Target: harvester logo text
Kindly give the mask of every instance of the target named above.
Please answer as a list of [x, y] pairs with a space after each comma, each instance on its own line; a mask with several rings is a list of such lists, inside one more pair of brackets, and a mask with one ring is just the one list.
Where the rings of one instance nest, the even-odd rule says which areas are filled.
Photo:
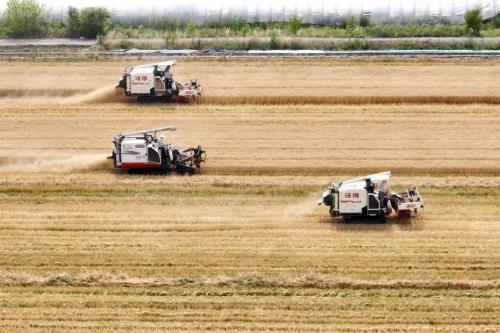
[[356, 192], [352, 193], [346, 192], [348, 193], [344, 193], [344, 200], [340, 200], [341, 203], [361, 203], [361, 200], [359, 200], [359, 193]]
[[134, 82], [132, 83], [137, 84], [145, 84], [149, 83], [148, 77], [144, 75], [145, 76], [136, 75], [138, 76], [134, 76]]

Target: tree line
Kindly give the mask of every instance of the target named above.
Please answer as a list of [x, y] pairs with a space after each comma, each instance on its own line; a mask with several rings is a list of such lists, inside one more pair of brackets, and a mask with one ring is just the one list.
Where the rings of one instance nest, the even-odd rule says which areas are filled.
[[[94, 7], [88, 7], [81, 10], [73, 7], [69, 8], [67, 17], [65, 21], [49, 21], [49, 14], [44, 5], [39, 3], [35, 0], [9, 0], [5, 11], [0, 18], [0, 36], [6, 36], [14, 38], [36, 38], [49, 36], [53, 37], [86, 38], [94, 38], [105, 35], [111, 27], [123, 27], [127, 24], [118, 21], [112, 22], [110, 13], [104, 8]], [[149, 27], [156, 30], [166, 31], [183, 30], [190, 36], [196, 36], [199, 27], [192, 22], [186, 22], [164, 18], [154, 18], [149, 21], [141, 23], [138, 27]], [[237, 20], [230, 22], [207, 23], [206, 27], [210, 28], [212, 24], [225, 25], [221, 28], [237, 29], [244, 36], [254, 29], [256, 29], [255, 24], [259, 25], [258, 29], [270, 30], [271, 36], [277, 35], [275, 29], [277, 23], [250, 23]], [[483, 20], [480, 9], [472, 9], [465, 14], [465, 24], [464, 35], [479, 36], [484, 28]], [[342, 18], [337, 28], [344, 29], [354, 35], [357, 30], [377, 31], [370, 28], [371, 24], [368, 16], [361, 15], [358, 20], [354, 16]], [[294, 16], [285, 23], [289, 32], [294, 37], [305, 25], [301, 17]], [[496, 16], [492, 23], [494, 27], [500, 27], [500, 16]]]
[[63, 37], [77, 38], [81, 37], [90, 38], [95, 38], [100, 35], [104, 35], [109, 29], [111, 25], [111, 15], [105, 8], [89, 7], [79, 10], [71, 6], [68, 11], [68, 17], [65, 22], [57, 21], [49, 22], [49, 14], [44, 5], [39, 3], [35, 0], [8, 0], [6, 9], [0, 20], [0, 33], [6, 36], [14, 38], [37, 38], [55, 35], [59, 37]]

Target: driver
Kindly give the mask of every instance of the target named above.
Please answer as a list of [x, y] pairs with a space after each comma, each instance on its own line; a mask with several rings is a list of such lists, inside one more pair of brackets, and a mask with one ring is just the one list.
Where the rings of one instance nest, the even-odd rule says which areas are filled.
[[167, 66], [164, 73], [164, 77], [166, 82], [172, 81], [172, 73], [170, 73], [170, 66]]
[[167, 144], [164, 141], [164, 137], [165, 139], [164, 135], [161, 135], [158, 140], [158, 149], [165, 149], [167, 148]]
[[387, 182], [385, 179], [383, 182], [382, 180], [380, 187], [380, 191], [384, 193], [387, 193]]

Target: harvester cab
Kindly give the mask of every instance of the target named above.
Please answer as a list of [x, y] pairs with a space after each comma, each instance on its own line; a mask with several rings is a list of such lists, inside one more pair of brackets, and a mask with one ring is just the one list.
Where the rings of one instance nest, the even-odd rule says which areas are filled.
[[113, 142], [115, 146], [110, 157], [108, 157], [113, 159], [115, 168], [136, 170], [145, 169], [154, 169], [164, 171], [174, 170], [182, 174], [193, 174], [201, 168], [201, 164], [205, 161], [205, 151], [200, 147], [183, 149], [179, 148], [173, 148], [171, 144], [165, 142], [165, 132], [172, 132], [177, 129], [172, 126], [164, 127], [115, 135]]
[[341, 216], [347, 221], [356, 218], [369, 217], [378, 218], [381, 222], [385, 222], [388, 215], [395, 215], [401, 219], [408, 218], [417, 214], [419, 209], [423, 208], [423, 200], [419, 193], [417, 188], [409, 189], [402, 193], [393, 192], [388, 196], [388, 187], [391, 175], [391, 171], [387, 171], [358, 178], [331, 183], [318, 202], [318, 204], [324, 204], [329, 207], [330, 216]]
[[201, 95], [201, 84], [196, 80], [192, 80], [188, 83], [182, 84], [173, 80], [173, 72], [176, 61], [174, 60], [128, 67], [124, 71], [121, 79], [115, 87], [123, 89], [124, 96], [135, 96], [139, 99], [161, 100], [168, 101], [173, 101], [181, 103], [187, 103], [194, 102], [197, 97]]

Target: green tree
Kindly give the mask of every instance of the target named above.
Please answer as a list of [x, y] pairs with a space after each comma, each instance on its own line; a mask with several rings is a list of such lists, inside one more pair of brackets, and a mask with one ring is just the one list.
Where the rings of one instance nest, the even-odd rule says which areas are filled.
[[79, 15], [80, 23], [80, 35], [87, 38], [95, 38], [100, 35], [104, 35], [108, 31], [110, 27], [110, 15], [108, 11], [104, 8], [92, 7], [82, 9]]
[[364, 27], [368, 27], [370, 24], [370, 20], [369, 16], [365, 15], [360, 15], [359, 20], [359, 26]]
[[481, 30], [483, 26], [483, 20], [480, 9], [479, 8], [475, 8], [475, 9], [470, 10], [465, 13], [465, 21], [467, 29], [472, 36], [480, 36]]
[[497, 14], [493, 19], [493, 24], [495, 28], [500, 28], [500, 14]]
[[356, 38], [360, 38], [364, 37], [364, 32], [362, 27], [361, 26], [357, 26], [351, 33], [351, 37]]
[[243, 36], [245, 36], [249, 35], [252, 31], [252, 26], [251, 28], [250, 24], [245, 24], [241, 29], [240, 31]]
[[245, 25], [245, 21], [240, 19], [236, 19], [230, 23], [230, 29], [235, 32], [240, 32], [244, 26]]
[[187, 25], [186, 30], [187, 35], [194, 38], [196, 35], [198, 30], [197, 27], [193, 22], [189, 22]]
[[279, 49], [280, 44], [279, 35], [278, 31], [276, 29], [272, 29], [269, 34], [271, 38], [270, 41], [270, 48], [273, 49]]
[[3, 18], [6, 34], [10, 37], [18, 38], [35, 37], [42, 37], [46, 35], [48, 30], [47, 13], [44, 6], [38, 3], [34, 0], [9, 0], [7, 3], [7, 7]]
[[356, 21], [354, 16], [349, 16], [351, 17], [345, 17], [341, 19], [340, 24], [339, 24], [341, 29], [345, 29], [348, 33], [351, 33], [356, 27]]
[[289, 30], [293, 36], [295, 36], [301, 28], [303, 23], [303, 18], [296, 16], [294, 16], [288, 20], [288, 26]]
[[66, 33], [68, 37], [73, 37], [71, 38], [80, 37], [80, 31], [81, 27], [80, 20], [80, 14], [77, 8], [71, 7], [69, 7], [68, 12], [68, 18], [66, 26]]
[[48, 27], [48, 36], [53, 37], [61, 38], [66, 36], [66, 31], [64, 23], [61, 21], [55, 20], [51, 22], [50, 23]]

